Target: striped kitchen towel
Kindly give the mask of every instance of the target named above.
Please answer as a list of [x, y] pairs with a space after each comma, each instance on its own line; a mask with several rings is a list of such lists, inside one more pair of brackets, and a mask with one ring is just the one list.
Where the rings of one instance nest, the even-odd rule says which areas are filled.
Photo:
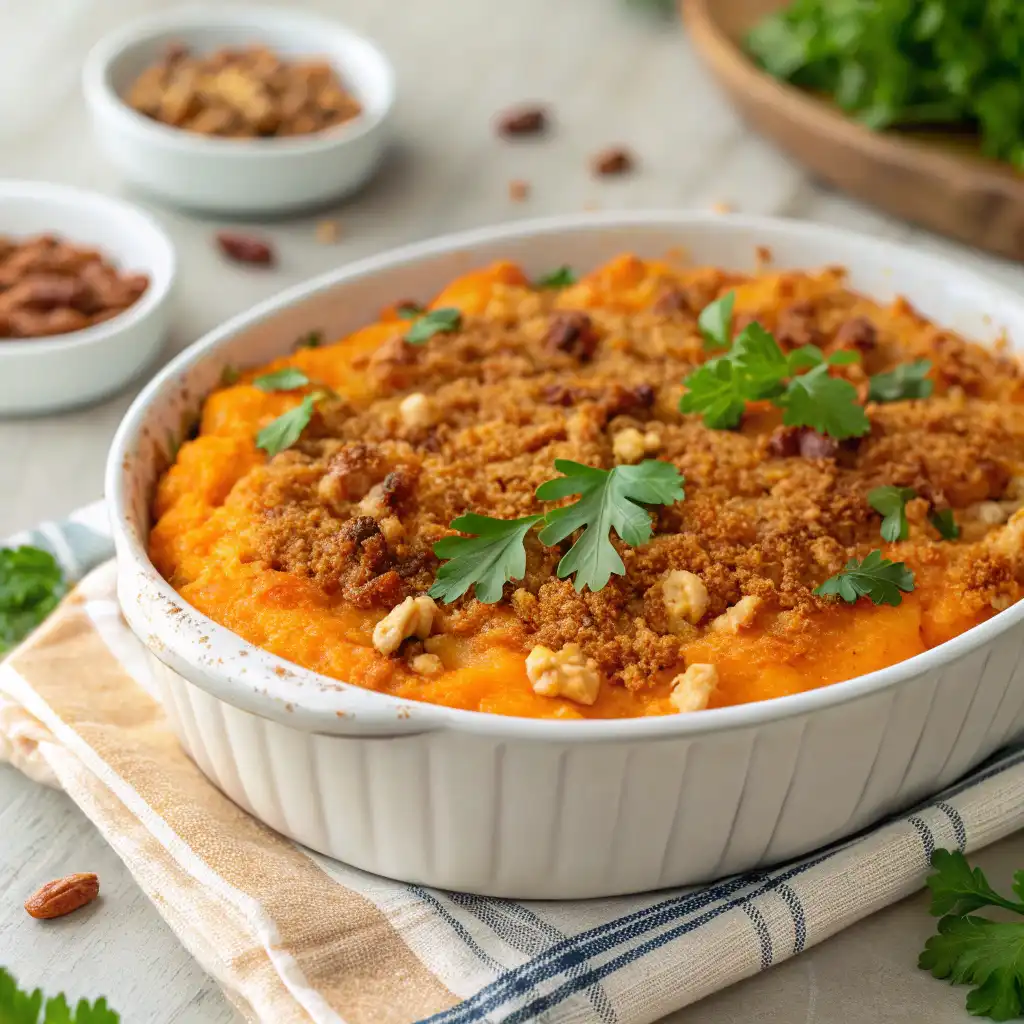
[[691, 889], [604, 900], [557, 903], [526, 903], [431, 890], [378, 878], [309, 852], [258, 823], [220, 794], [181, 751], [163, 717], [139, 646], [119, 613], [103, 509], [94, 505], [60, 526], [46, 525], [14, 540], [50, 547], [81, 585], [41, 629], [0, 667], [0, 754], [36, 779], [63, 787], [113, 846], [180, 938], [250, 1021], [373, 1024], [504, 1022], [649, 1022], [783, 960], [921, 887], [934, 847], [977, 849], [1024, 825], [1024, 750], [1006, 752], [933, 800], [864, 833], [796, 862]]

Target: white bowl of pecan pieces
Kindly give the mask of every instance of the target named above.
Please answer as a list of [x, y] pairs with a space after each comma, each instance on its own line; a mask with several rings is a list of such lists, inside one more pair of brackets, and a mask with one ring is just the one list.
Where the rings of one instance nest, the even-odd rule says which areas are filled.
[[37, 182], [0, 181], [0, 416], [48, 412], [87, 403], [118, 390], [153, 361], [166, 337], [169, 318], [169, 300], [175, 273], [175, 253], [170, 239], [148, 215], [128, 203], [79, 189]]
[[284, 8], [181, 8], [139, 20], [98, 42], [87, 59], [82, 79], [97, 138], [105, 153], [131, 183], [166, 200], [191, 209], [238, 214], [281, 212], [322, 204], [354, 191], [372, 175], [383, 155], [394, 94], [392, 66], [374, 44], [327, 18]]

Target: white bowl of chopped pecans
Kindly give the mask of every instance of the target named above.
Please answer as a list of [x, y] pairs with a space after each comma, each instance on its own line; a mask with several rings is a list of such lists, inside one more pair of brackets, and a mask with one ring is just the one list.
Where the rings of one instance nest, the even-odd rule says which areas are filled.
[[143, 211], [123, 201], [72, 187], [38, 182], [0, 181], [0, 416], [50, 412], [87, 403], [113, 393], [144, 370], [156, 358], [166, 336], [176, 260], [173, 244], [161, 228]]
[[183, 8], [139, 20], [100, 41], [88, 56], [83, 73], [84, 91], [100, 147], [131, 183], [170, 202], [190, 209], [242, 214], [280, 212], [314, 206], [353, 192], [368, 180], [383, 157], [394, 94], [392, 66], [375, 45], [332, 20], [285, 8]]

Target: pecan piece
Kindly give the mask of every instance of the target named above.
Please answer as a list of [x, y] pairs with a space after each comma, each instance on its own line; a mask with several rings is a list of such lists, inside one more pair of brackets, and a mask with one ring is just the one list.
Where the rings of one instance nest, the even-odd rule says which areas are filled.
[[624, 147], [611, 147], [596, 154], [592, 160], [591, 166], [594, 173], [600, 176], [610, 176], [626, 174], [633, 170], [636, 162], [632, 153]]
[[873, 323], [866, 318], [857, 316], [843, 323], [836, 335], [836, 344], [841, 348], [851, 348], [863, 352], [872, 351], [877, 345], [877, 331]]
[[497, 129], [499, 134], [506, 137], [511, 137], [540, 134], [546, 131], [548, 124], [547, 114], [544, 108], [539, 106], [525, 106], [510, 109], [499, 116], [497, 123]]
[[94, 873], [76, 873], [47, 883], [26, 901], [24, 907], [31, 917], [38, 919], [50, 919], [64, 916], [90, 903], [97, 897], [99, 890], [98, 876]]
[[588, 361], [592, 357], [598, 342], [598, 337], [590, 317], [579, 311], [568, 311], [553, 314], [545, 342], [550, 350], [570, 353], [582, 362]]
[[771, 454], [783, 458], [799, 456], [803, 458], [814, 459], [834, 458], [839, 450], [839, 445], [834, 439], [808, 427], [778, 427], [772, 434], [768, 443], [768, 449]]
[[224, 255], [237, 262], [256, 265], [270, 265], [274, 263], [274, 252], [270, 245], [262, 240], [253, 236], [233, 232], [223, 231], [215, 235], [218, 246]]

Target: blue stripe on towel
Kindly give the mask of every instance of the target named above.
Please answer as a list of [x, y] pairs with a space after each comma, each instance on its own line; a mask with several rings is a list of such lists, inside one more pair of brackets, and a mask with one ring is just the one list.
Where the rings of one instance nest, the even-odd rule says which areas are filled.
[[908, 823], [913, 826], [918, 833], [922, 843], [926, 864], [931, 863], [931, 858], [935, 848], [934, 841], [931, 831], [925, 822], [916, 816], [912, 816], [907, 819]]
[[798, 954], [803, 951], [806, 941], [806, 920], [802, 904], [799, 897], [791, 887], [785, 884], [780, 884], [777, 891], [789, 909], [793, 920], [794, 930], [794, 941], [793, 954]]
[[953, 825], [955, 835], [958, 849], [962, 852], [966, 851], [967, 839], [966, 828], [962, 818], [958, 811], [949, 804], [944, 801], [939, 801], [935, 806], [943, 811], [950, 819]]
[[[612, 960], [590, 969], [575, 980], [566, 982], [545, 996], [539, 997], [502, 1019], [502, 1024], [521, 1024], [536, 1019], [586, 985], [592, 984], [666, 944], [698, 928], [728, 911], [742, 906], [782, 885], [790, 879], [814, 867], [838, 853], [839, 849], [792, 868], [771, 879], [758, 889], [705, 912], [698, 917], [680, 924], [668, 931], [653, 937], [640, 945], [625, 951]], [[478, 1007], [465, 1021], [481, 1021], [488, 1008]], [[467, 1003], [463, 1003], [453, 1009], [458, 1010]]]
[[773, 951], [771, 935], [763, 916], [758, 908], [752, 903], [745, 903], [742, 908], [751, 920], [760, 941], [760, 969], [765, 970], [772, 966], [773, 958]]
[[[566, 938], [563, 933], [522, 904], [506, 899], [483, 898], [469, 894], [452, 892], [446, 894], [453, 903], [468, 910], [482, 922], [490, 927], [494, 934], [512, 948], [535, 957], [552, 944]], [[617, 1017], [610, 1000], [601, 985], [594, 985], [587, 993], [599, 1020], [604, 1024], [615, 1024]], [[582, 969], [582, 965], [577, 965], [570, 969], [570, 977], [575, 977]]]
[[410, 892], [426, 904], [445, 921], [473, 954], [477, 956], [479, 960], [500, 976], [505, 971], [505, 967], [487, 953], [475, 940], [466, 928], [454, 917], [437, 897], [430, 891], [420, 886], [410, 886]]

